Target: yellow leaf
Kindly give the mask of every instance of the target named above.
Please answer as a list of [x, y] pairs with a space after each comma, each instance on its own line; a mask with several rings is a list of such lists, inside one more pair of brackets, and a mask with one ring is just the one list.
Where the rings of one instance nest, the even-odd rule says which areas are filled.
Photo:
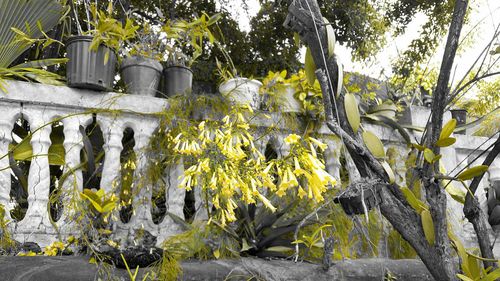
[[428, 210], [423, 210], [421, 213], [421, 220], [425, 236], [430, 245], [434, 245], [435, 237], [434, 230], [434, 226], [431, 214]]
[[468, 254], [467, 257], [468, 255], [467, 261], [470, 272], [470, 277], [471, 277], [475, 280], [477, 280], [480, 276], [480, 272], [481, 272], [480, 268], [478, 264], [478, 260], [474, 257], [472, 255]]
[[215, 258], [218, 259], [220, 258], [220, 253], [219, 249], [215, 250], [213, 253]]
[[293, 36], [294, 40], [295, 46], [299, 47], [300, 45], [300, 37], [298, 33], [294, 32]]
[[389, 178], [389, 183], [391, 184], [395, 183], [395, 177], [394, 173], [391, 168], [389, 164], [385, 161], [382, 161], [381, 164], [383, 167]]
[[457, 121], [456, 119], [452, 119], [449, 121], [444, 125], [440, 135], [439, 140], [445, 139], [449, 137], [453, 132], [456, 126]]
[[309, 84], [309, 85], [313, 86], [316, 78], [315, 74], [316, 66], [313, 59], [311, 52], [309, 48], [307, 48], [305, 58], [305, 71], [307, 80]]
[[357, 102], [353, 94], [349, 93], [346, 93], [344, 101], [344, 105], [348, 121], [350, 125], [354, 132], [355, 134], [358, 131], [360, 123], [360, 116]]
[[481, 175], [488, 170], [489, 167], [486, 165], [480, 165], [468, 169], [464, 171], [457, 176], [458, 179], [463, 181], [473, 179], [473, 178]]
[[330, 23], [327, 19], [323, 17], [323, 20], [326, 26], [327, 39], [328, 45], [328, 56], [329, 58], [334, 55], [334, 51], [336, 42], [336, 39], [335, 34], [333, 28]]
[[415, 198], [415, 194], [408, 188], [406, 187], [402, 187], [401, 190], [405, 196], [405, 197], [410, 205], [419, 213], [427, 209], [424, 203], [416, 197]]
[[420, 151], [424, 151], [425, 149], [425, 147], [421, 145], [414, 143], [412, 143], [412, 146], [418, 150]]
[[448, 186], [445, 189], [450, 195], [454, 200], [463, 204], [465, 203], [465, 198], [466, 194], [465, 191], [462, 190], [458, 188], [451, 183], [448, 183], [448, 181], [443, 181], [443, 184]]
[[288, 252], [292, 250], [290, 247], [280, 246], [275, 246], [267, 248], [266, 247], [266, 251], [280, 252], [284, 253], [282, 252]]
[[434, 144], [439, 147], [445, 147], [453, 145], [456, 141], [456, 138], [448, 137], [446, 138], [440, 139]]
[[424, 151], [424, 157], [427, 162], [432, 164], [436, 156], [435, 155], [431, 149], [427, 148], [425, 148]]
[[385, 152], [384, 147], [382, 143], [378, 137], [376, 135], [369, 131], [364, 131], [362, 134], [363, 140], [366, 146], [371, 153], [377, 158], [385, 158]]

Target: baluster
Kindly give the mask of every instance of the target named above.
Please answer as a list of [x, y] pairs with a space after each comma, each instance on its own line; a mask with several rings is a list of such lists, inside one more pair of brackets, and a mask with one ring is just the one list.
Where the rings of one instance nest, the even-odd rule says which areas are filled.
[[123, 128], [122, 123], [116, 118], [100, 115], [97, 119], [100, 121], [104, 139], [103, 149], [105, 154], [104, 166], [102, 172], [102, 176], [100, 184], [100, 188], [103, 188], [106, 193], [113, 191], [116, 191], [115, 188], [119, 184], [121, 167], [120, 156], [123, 146], [122, 146]]
[[324, 156], [326, 171], [336, 179], [338, 187], [339, 186], [341, 185], [340, 174], [340, 161], [339, 161], [341, 150], [341, 146], [338, 141], [330, 139], [326, 139], [325, 142], [328, 146], [326, 150], [324, 152]]
[[[167, 167], [165, 180], [166, 184], [166, 207], [168, 212], [182, 219], [184, 218], [183, 210], [184, 204], [185, 190], [178, 188], [180, 182], [180, 178], [183, 174], [184, 170], [183, 162], [182, 161], [178, 164], [173, 165], [168, 168]], [[182, 226], [178, 224], [167, 214], [166, 214], [162, 222], [158, 226], [158, 243], [171, 236], [179, 233], [183, 230]]]
[[0, 204], [4, 206], [5, 212], [5, 217], [8, 221], [12, 218], [10, 217], [11, 203], [10, 196], [11, 182], [11, 170], [9, 167], [9, 159], [8, 155], [9, 145], [12, 141], [11, 133], [13, 126], [14, 121], [11, 117], [0, 121]]
[[[141, 225], [149, 229], [153, 224], [151, 212], [152, 206], [151, 202], [152, 194], [152, 187], [146, 178], [146, 172], [148, 161], [146, 150], [155, 128], [150, 126], [146, 127], [142, 126], [141, 131], [135, 132], [135, 140], [136, 144], [134, 150], [137, 157], [136, 169], [134, 173], [134, 187], [139, 188], [139, 192], [133, 199], [134, 212], [130, 221], [132, 225]], [[146, 120], [139, 120], [142, 125], [147, 122]]]
[[72, 221], [74, 210], [72, 209], [74, 205], [70, 202], [73, 200], [80, 200], [79, 192], [83, 191], [83, 181], [81, 168], [77, 168], [80, 164], [81, 160], [80, 157], [80, 153], [83, 147], [83, 137], [80, 132], [79, 127], [82, 122], [79, 116], [75, 116], [62, 119], [64, 126], [64, 146], [66, 155], [65, 158], [65, 165], [63, 171], [63, 175], [67, 175], [62, 184], [63, 203], [63, 213], [59, 221], [59, 229], [66, 228], [70, 231], [73, 225]]
[[40, 112], [33, 112], [29, 119], [32, 131], [33, 132], [31, 141], [33, 156], [29, 171], [28, 182], [28, 201], [29, 207], [23, 220], [18, 225], [18, 230], [22, 233], [33, 232], [37, 233], [48, 232], [47, 230], [54, 230], [50, 220], [47, 205], [48, 205], [50, 185], [50, 172], [48, 158], [47, 154], [51, 143], [50, 136], [51, 130], [50, 121], [47, 114]]

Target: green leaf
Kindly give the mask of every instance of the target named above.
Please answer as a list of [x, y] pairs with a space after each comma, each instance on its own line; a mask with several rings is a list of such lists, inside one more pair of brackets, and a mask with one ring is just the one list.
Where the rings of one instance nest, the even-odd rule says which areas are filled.
[[432, 217], [429, 211], [424, 209], [421, 213], [421, 220], [425, 236], [430, 245], [434, 245], [435, 240], [434, 227]]
[[359, 128], [360, 124], [360, 115], [357, 102], [353, 94], [349, 93], [346, 93], [344, 101], [344, 105], [348, 121], [355, 134], [356, 134]]
[[391, 168], [389, 164], [385, 161], [381, 161], [383, 162], [380, 162], [382, 166], [387, 174], [389, 178], [389, 183], [391, 184], [395, 183], [395, 177], [394, 173]]
[[329, 19], [327, 19], [323, 17], [323, 20], [326, 25], [327, 40], [328, 44], [328, 56], [329, 58], [333, 56], [335, 48], [336, 40], [335, 34], [333, 28], [328, 20]]
[[405, 197], [410, 205], [419, 213], [427, 209], [424, 203], [416, 197], [415, 196], [415, 195], [409, 188], [405, 187], [404, 186], [401, 190], [405, 196]]
[[313, 58], [311, 54], [310, 48], [307, 48], [305, 58], [305, 72], [307, 80], [309, 84], [309, 85], [313, 86], [316, 78], [315, 74], [316, 66], [314, 62]]
[[427, 148], [425, 148], [424, 151], [424, 157], [427, 162], [432, 164], [433, 163], [436, 156], [431, 149]]
[[456, 142], [456, 138], [451, 137], [447, 137], [447, 138], [440, 139], [434, 144], [439, 147], [447, 147], [452, 145]]
[[386, 154], [385, 153], [384, 147], [382, 143], [378, 137], [376, 135], [369, 131], [365, 131], [362, 133], [362, 137], [365, 144], [369, 151], [377, 158], [385, 158]]
[[480, 165], [468, 169], [464, 171], [457, 176], [458, 179], [463, 181], [473, 179], [473, 178], [481, 175], [488, 170], [489, 166], [485, 165]]
[[443, 127], [440, 135], [439, 140], [445, 139], [449, 137], [453, 132], [456, 126], [457, 122], [457, 120], [456, 119], [452, 119], [446, 123]]

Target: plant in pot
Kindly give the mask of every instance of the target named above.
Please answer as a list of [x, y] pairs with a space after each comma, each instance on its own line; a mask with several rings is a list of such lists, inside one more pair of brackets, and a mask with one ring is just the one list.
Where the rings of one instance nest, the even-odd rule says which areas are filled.
[[207, 39], [209, 43], [213, 44], [216, 40], [209, 27], [217, 22], [220, 17], [220, 13], [209, 17], [207, 14], [204, 13], [199, 17], [190, 22], [183, 20], [169, 20], [163, 25], [162, 30], [166, 35], [166, 39], [168, 44], [167, 48], [170, 52], [163, 73], [162, 91], [164, 96], [169, 97], [178, 94], [183, 94], [191, 91], [192, 85], [193, 74], [190, 67], [202, 53], [204, 48], [204, 43]]
[[285, 113], [298, 113], [302, 112], [301, 103], [295, 98], [296, 86], [296, 79], [294, 79], [292, 85], [292, 80], [286, 78], [287, 74], [286, 70], [279, 72], [275, 72], [269, 71], [268, 75], [264, 78], [263, 83], [259, 90], [263, 100], [262, 107], [264, 110], [279, 111]]
[[161, 61], [165, 46], [160, 39], [158, 33], [153, 32], [149, 25], [146, 25], [136, 33], [136, 42], [132, 44], [130, 50], [126, 51], [127, 55], [125, 59], [123, 59], [121, 66], [121, 77], [125, 84], [128, 93], [133, 94], [149, 96], [153, 97], [157, 94], [163, 67], [159, 61]]
[[127, 19], [124, 25], [118, 20], [113, 17], [113, 12], [112, 1], [108, 6], [107, 11], [99, 11], [95, 6], [87, 7], [86, 1], [84, 1], [85, 9], [90, 9], [92, 17], [92, 21], [87, 11], [87, 31], [83, 32], [77, 20], [78, 31], [79, 35], [70, 37], [67, 41], [67, 83], [69, 87], [83, 88], [102, 91], [111, 89], [115, 76], [117, 59], [116, 54], [124, 42], [134, 37], [136, 31], [139, 27], [135, 25], [131, 19]]
[[223, 66], [217, 59], [217, 69], [220, 80], [219, 92], [235, 106], [240, 107], [249, 107], [253, 109], [260, 109], [261, 100], [259, 94], [259, 89], [263, 84], [257, 80], [251, 79], [252, 78], [239, 77], [237, 71], [228, 54], [221, 48], [222, 51], [228, 63]]

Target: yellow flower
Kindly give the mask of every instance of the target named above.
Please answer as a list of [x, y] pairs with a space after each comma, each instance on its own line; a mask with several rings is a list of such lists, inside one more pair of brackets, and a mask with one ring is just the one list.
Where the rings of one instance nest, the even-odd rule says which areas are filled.
[[317, 145], [319, 149], [323, 151], [327, 148], [327, 144], [324, 143], [314, 138], [310, 137], [309, 136], [309, 141], [310, 141]]
[[258, 195], [260, 200], [262, 201], [264, 205], [268, 208], [274, 213], [276, 210], [276, 209], [268, 199], [261, 194], [259, 193]]
[[307, 194], [302, 187], [299, 187], [298, 191], [298, 195], [301, 199], [305, 196], [307, 195]]
[[294, 144], [298, 142], [301, 138], [299, 135], [293, 134], [288, 135], [285, 139], [284, 138], [285, 143], [290, 144]]

